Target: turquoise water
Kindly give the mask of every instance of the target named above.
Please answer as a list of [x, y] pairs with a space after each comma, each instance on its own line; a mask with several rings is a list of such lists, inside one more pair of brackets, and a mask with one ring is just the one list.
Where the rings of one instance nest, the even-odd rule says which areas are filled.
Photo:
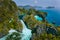
[[45, 12], [47, 12], [47, 14], [48, 14], [46, 18], [50, 23], [54, 22], [58, 25], [60, 25], [60, 8], [54, 8], [50, 9], [38, 9]]
[[[58, 25], [60, 25], [60, 11], [57, 9], [43, 9], [45, 10], [41, 9], [40, 10], [48, 13], [47, 17], [45, 18], [50, 22], [54, 22]], [[31, 31], [33, 30], [28, 29], [23, 21], [24, 20], [20, 20], [23, 26], [22, 35], [22, 39], [20, 40], [30, 40], [30, 39], [32, 35]], [[42, 21], [42, 18], [36, 15], [35, 16], [36, 20], [41, 21]], [[0, 39], [1, 40], [5, 40], [8, 35], [6, 35], [6, 36]], [[12, 32], [14, 32], [16, 31], [11, 29], [9, 32], [10, 35]]]
[[40, 21], [44, 20], [42, 18], [36, 15], [34, 16], [36, 20]]
[[4, 36], [4, 37], [0, 39], [1, 40], [5, 40], [7, 36]]
[[[24, 20], [20, 20], [23, 26], [23, 29], [21, 35], [22, 35], [21, 38], [22, 36], [21, 40], [30, 40], [30, 39], [32, 35], [31, 30], [27, 28], [24, 22], [22, 21]], [[18, 32], [15, 30], [11, 29], [10, 31], [9, 29], [9, 34], [7, 35], [0, 39], [1, 40], [5, 40], [7, 36], [8, 38], [8, 35], [10, 35], [14, 32]]]
[[30, 40], [30, 39], [32, 35], [31, 30], [27, 28], [24, 22], [22, 21], [24, 20], [20, 20], [23, 26], [22, 35], [23, 35], [21, 40]]
[[18, 32], [15, 30], [11, 29], [10, 31], [9, 29], [9, 34], [5, 36], [2, 38], [0, 38], [0, 40], [5, 40], [8, 36], [9, 35], [10, 35], [14, 32]]
[[[46, 9], [42, 8], [38, 8], [37, 10], [39, 10], [43, 12], [47, 12], [47, 17], [46, 18], [48, 22], [53, 23], [53, 21], [56, 25], [60, 25], [60, 8], [50, 8], [52, 9], [48, 8], [50, 9], [44, 8]], [[41, 21], [43, 19], [36, 16], [35, 17], [36, 19]]]

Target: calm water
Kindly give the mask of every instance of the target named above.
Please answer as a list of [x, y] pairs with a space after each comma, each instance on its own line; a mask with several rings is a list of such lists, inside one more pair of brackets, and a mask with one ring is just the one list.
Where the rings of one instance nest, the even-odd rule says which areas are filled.
[[[56, 8], [52, 9], [38, 9], [40, 10], [48, 13], [48, 16], [45, 18], [50, 22], [54, 22], [58, 25], [60, 25], [60, 10], [58, 9], [54, 9]], [[29, 40], [32, 34], [30, 29], [27, 29], [26, 25], [24, 23], [22, 19], [21, 22], [23, 24], [23, 28], [22, 32], [23, 36], [21, 40]], [[38, 20], [42, 20], [43, 19], [37, 16], [34, 17]], [[1, 40], [5, 40], [6, 38], [6, 36], [0, 39]], [[12, 32], [11, 30], [10, 33]]]
[[60, 25], [60, 9], [58, 8], [54, 8], [50, 9], [38, 9], [40, 10], [48, 13], [48, 16], [45, 18], [50, 22], [54, 22], [58, 25]]
[[7, 35], [2, 38], [0, 38], [0, 40], [7, 40], [5, 39], [9, 36], [8, 35], [10, 35], [14, 32], [18, 32], [15, 30], [11, 29], [10, 31], [9, 29], [9, 34]]
[[22, 35], [23, 35], [21, 40], [30, 40], [30, 39], [32, 35], [31, 30], [27, 28], [27, 27], [23, 21], [24, 20], [20, 20], [23, 26]]
[[36, 20], [40, 21], [44, 20], [42, 18], [36, 15], [34, 16]]
[[[21, 40], [30, 40], [30, 39], [32, 35], [31, 30], [27, 28], [24, 22], [22, 21], [24, 20], [20, 20], [23, 26], [22, 34], [20, 35], [22, 35], [21, 38], [22, 36]], [[18, 31], [12, 29], [8, 32], [10, 33], [2, 38], [0, 38], [0, 40], [5, 40], [6, 38], [6, 36], [7, 38], [9, 34], [10, 36], [13, 32], [17, 32]]]

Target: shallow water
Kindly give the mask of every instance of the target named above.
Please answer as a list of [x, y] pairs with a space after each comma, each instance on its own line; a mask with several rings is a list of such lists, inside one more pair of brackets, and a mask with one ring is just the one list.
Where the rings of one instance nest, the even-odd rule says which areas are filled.
[[[58, 25], [60, 25], [60, 13], [58, 9], [47, 9], [43, 10], [44, 9], [40, 10], [48, 13], [48, 16], [45, 18], [50, 22], [56, 21], [54, 22]], [[23, 26], [22, 35], [22, 39], [20, 40], [30, 40], [30, 39], [32, 35], [31, 31], [33, 30], [28, 29], [24, 22], [22, 21], [24, 20], [20, 20]], [[43, 19], [37, 16], [35, 16], [36, 19], [40, 21]], [[7, 35], [2, 38], [0, 40], [5, 40], [8, 35]], [[11, 29], [9, 32], [10, 35], [12, 32], [14, 32], [16, 31]]]
[[8, 35], [10, 35], [14, 32], [18, 32], [15, 30], [11, 29], [10, 31], [9, 29], [9, 34], [3, 37], [4, 38], [0, 38], [0, 40], [4, 40], [7, 39], [5, 38], [9, 36]]
[[23, 35], [21, 40], [30, 40], [30, 39], [32, 35], [31, 30], [27, 28], [23, 21], [24, 20], [20, 20], [23, 26], [22, 35]]
[[34, 16], [36, 20], [40, 21], [44, 20], [42, 18], [36, 15]]
[[[30, 40], [30, 39], [32, 35], [31, 30], [27, 28], [24, 22], [22, 21], [24, 20], [20, 20], [23, 26], [22, 35], [22, 36], [21, 40]], [[1, 40], [5, 40], [7, 36], [13, 33], [14, 32], [18, 32], [15, 30], [11, 29], [10, 31], [9, 29], [9, 34], [0, 39]]]

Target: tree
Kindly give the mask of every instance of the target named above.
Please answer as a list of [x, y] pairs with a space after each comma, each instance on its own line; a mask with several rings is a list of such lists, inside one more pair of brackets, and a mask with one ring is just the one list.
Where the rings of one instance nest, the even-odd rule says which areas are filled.
[[20, 21], [18, 21], [18, 12], [17, 14], [18, 10], [17, 6], [14, 1], [10, 0], [0, 0], [1, 5], [0, 6], [0, 36], [2, 33], [2, 36], [8, 34], [8, 32], [11, 28], [17, 30], [21, 31], [22, 29], [22, 25]]

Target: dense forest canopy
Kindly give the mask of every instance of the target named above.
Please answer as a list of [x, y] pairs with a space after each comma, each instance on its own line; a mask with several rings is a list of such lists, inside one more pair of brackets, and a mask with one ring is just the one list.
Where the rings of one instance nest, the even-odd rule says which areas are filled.
[[[37, 10], [33, 8], [28, 9], [28, 10], [23, 7], [22, 8], [17, 6], [15, 2], [11, 0], [0, 0], [0, 37], [2, 37], [8, 34], [8, 32], [10, 29], [14, 29], [19, 32], [21, 32], [23, 27], [22, 26], [21, 22], [19, 21], [20, 19], [18, 18], [22, 18], [22, 20], [26, 23], [27, 27], [28, 28], [32, 30], [32, 36], [31, 40], [41, 40], [39, 39], [44, 40], [60, 40], [60, 26], [57, 26], [53, 23], [49, 23], [46, 19], [46, 17], [48, 13], [47, 12], [43, 12], [39, 10]], [[35, 17], [34, 19], [34, 16], [37, 15], [43, 19], [42, 21], [38, 21]], [[14, 33], [12, 34], [17, 34], [19, 37], [19, 34], [18, 33]], [[11, 36], [10, 34], [8, 39], [10, 39], [10, 35]], [[16, 40], [19, 39], [18, 37]], [[49, 30], [47, 30], [48, 27]], [[51, 32], [51, 30], [52, 30], [52, 31]], [[40, 33], [40, 31], [41, 31], [41, 32]], [[56, 34], [56, 32], [57, 32], [57, 33]], [[6, 40], [7, 40], [7, 39], [6, 38]], [[15, 40], [15, 39], [14, 38], [14, 40]]]
[[21, 24], [18, 20], [18, 13], [17, 15], [18, 10], [17, 6], [14, 1], [10, 0], [0, 0], [0, 35], [3, 34], [1, 35], [6, 35], [10, 29], [15, 29], [20, 31], [22, 29], [22, 25]]

